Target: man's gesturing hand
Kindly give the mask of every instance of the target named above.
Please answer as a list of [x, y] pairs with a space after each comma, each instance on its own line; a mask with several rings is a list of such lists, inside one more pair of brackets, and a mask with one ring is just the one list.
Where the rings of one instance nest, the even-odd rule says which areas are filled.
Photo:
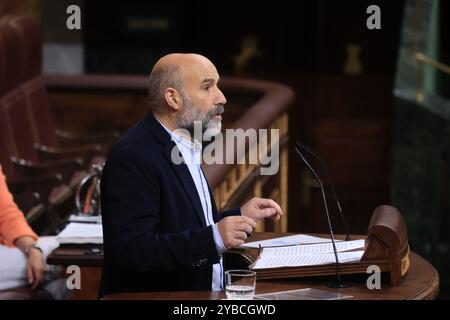
[[280, 206], [274, 201], [270, 199], [260, 198], [255, 197], [250, 200], [246, 203], [244, 205], [241, 209], [242, 215], [250, 218], [257, 221], [263, 220], [265, 218], [270, 218], [274, 220], [279, 220], [282, 214], [282, 210]]
[[251, 234], [256, 226], [256, 222], [248, 217], [242, 216], [231, 216], [223, 219], [217, 223], [217, 227], [224, 245], [228, 249], [234, 248], [244, 243], [244, 241], [247, 237], [247, 233]]

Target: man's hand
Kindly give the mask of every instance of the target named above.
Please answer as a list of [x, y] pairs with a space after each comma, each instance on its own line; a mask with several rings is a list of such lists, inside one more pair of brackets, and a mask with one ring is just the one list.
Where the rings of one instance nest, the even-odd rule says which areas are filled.
[[274, 201], [270, 199], [260, 198], [255, 197], [250, 200], [246, 203], [244, 205], [241, 209], [241, 214], [254, 220], [259, 221], [265, 218], [270, 218], [274, 220], [280, 220], [282, 213], [281, 207]]
[[247, 237], [247, 234], [251, 234], [256, 226], [256, 222], [248, 217], [242, 216], [231, 216], [223, 219], [217, 223], [217, 227], [224, 245], [228, 249], [236, 247], [244, 243], [244, 241]]
[[32, 286], [33, 291], [44, 279], [44, 275], [47, 270], [42, 254], [39, 250], [34, 248], [30, 248], [27, 263], [27, 271], [29, 282]]

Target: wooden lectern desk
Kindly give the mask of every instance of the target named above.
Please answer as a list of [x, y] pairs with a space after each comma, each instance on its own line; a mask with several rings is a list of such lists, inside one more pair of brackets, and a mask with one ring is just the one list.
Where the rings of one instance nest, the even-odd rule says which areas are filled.
[[[409, 269], [403, 279], [402, 283], [396, 286], [392, 286], [389, 281], [382, 282], [381, 289], [377, 289], [369, 290], [366, 285], [366, 281], [369, 274], [352, 276], [353, 275], [344, 276], [344, 280], [352, 286], [350, 288], [342, 289], [330, 289], [326, 285], [334, 276], [313, 277], [301, 278], [291, 278], [268, 280], [257, 280], [256, 289], [256, 294], [259, 294], [307, 288], [311, 288], [339, 293], [346, 295], [353, 296], [352, 300], [428, 300], [435, 299], [439, 292], [439, 277], [437, 272], [433, 266], [420, 256], [410, 251], [410, 264]], [[111, 294], [104, 297], [103, 300], [218, 300], [226, 298], [225, 292], [201, 291], [184, 291], [182, 292], [159, 292], [127, 293]], [[251, 237], [252, 242], [288, 234], [264, 233], [259, 233]], [[345, 238], [339, 234], [338, 238]]]
[[[361, 239], [365, 239], [364, 255], [359, 262], [340, 264], [340, 270], [341, 274], [367, 274], [367, 270], [369, 266], [377, 266], [383, 273], [388, 275], [391, 286], [398, 286], [403, 280], [410, 267], [410, 253], [406, 225], [399, 211], [395, 207], [385, 205], [377, 207], [374, 211], [368, 228], [367, 235], [363, 236], [352, 235], [352, 240]], [[257, 270], [257, 279], [263, 280], [270, 279], [276, 279], [295, 278], [315, 276], [326, 276], [336, 274], [336, 264], [328, 264], [324, 265], [320, 265], [300, 267], [286, 267], [267, 269], [261, 269]], [[226, 261], [225, 264], [231, 269], [246, 269], [258, 259], [260, 253], [260, 249], [254, 248], [243, 248], [239, 247], [227, 251], [225, 257]], [[325, 235], [321, 236], [326, 238], [330, 236]]]
[[[334, 264], [310, 267], [286, 268], [279, 268], [275, 270], [257, 270], [257, 277], [256, 294], [284, 291], [306, 288], [312, 288], [344, 294], [358, 300], [390, 300], [413, 299], [433, 299], [439, 294], [439, 276], [434, 267], [420, 256], [409, 250], [406, 228], [404, 221], [397, 209], [389, 206], [379, 206], [374, 212], [366, 236], [352, 236], [352, 239], [366, 239], [365, 253], [360, 262], [341, 264], [341, 269], [344, 281], [350, 284], [350, 288], [340, 289], [327, 288], [326, 283], [334, 279], [336, 269]], [[88, 250], [81, 248], [76, 249], [58, 248], [48, 257], [48, 263], [66, 266], [73, 264], [79, 265], [82, 269], [82, 282], [89, 283], [88, 290], [93, 292], [78, 293], [79, 298], [96, 298], [100, 277], [100, 273], [103, 257], [102, 253], [98, 254], [91, 254]], [[224, 292], [200, 291], [187, 291], [183, 292], [154, 292], [110, 294], [104, 297], [105, 300], [127, 299], [153, 299], [208, 300], [222, 299], [226, 297]], [[254, 255], [245, 255], [242, 249], [228, 251], [224, 258], [225, 269], [247, 268], [252, 261], [248, 257]], [[368, 289], [366, 282], [369, 276], [366, 268], [371, 265], [379, 266], [382, 272], [382, 278], [381, 289]], [[284, 233], [254, 233], [247, 241], [258, 241], [282, 236], [293, 235]], [[344, 235], [337, 235], [336, 239], [344, 239]], [[323, 234], [318, 236], [327, 237]]]
[[[410, 262], [410, 268], [401, 285], [397, 286], [392, 286], [388, 283], [382, 283], [381, 289], [370, 290], [366, 287], [366, 283], [365, 279], [354, 280], [350, 281], [351, 287], [346, 289], [333, 289], [326, 287], [326, 283], [332, 278], [322, 279], [290, 279], [268, 280], [258, 280], [256, 286], [256, 294], [260, 294], [281, 291], [285, 291], [306, 288], [311, 288], [341, 293], [347, 295], [353, 296], [352, 300], [427, 300], [434, 299], [437, 295], [439, 291], [439, 278], [435, 268], [425, 260], [415, 253], [411, 253]], [[226, 298], [225, 292], [199, 291], [185, 291], [183, 292], [159, 292], [129, 293], [111, 294], [104, 297], [104, 300], [189, 300], [218, 300]]]

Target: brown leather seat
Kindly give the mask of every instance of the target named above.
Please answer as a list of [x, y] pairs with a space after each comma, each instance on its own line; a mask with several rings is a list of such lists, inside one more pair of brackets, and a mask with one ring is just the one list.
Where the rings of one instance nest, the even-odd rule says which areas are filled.
[[24, 70], [25, 66], [24, 61], [25, 61], [24, 52], [18, 49], [23, 45], [20, 40], [18, 31], [7, 24], [4, 19], [0, 19], [0, 51], [1, 49], [0, 58], [0, 96], [19, 85], [24, 79]]
[[[42, 150], [43, 144], [53, 148], [58, 147], [53, 118], [49, 107], [45, 81], [40, 74], [42, 62], [42, 38], [40, 26], [34, 18], [27, 16], [9, 16], [0, 18], [0, 146], [1, 152], [0, 161], [13, 192], [38, 191], [41, 197], [45, 200], [54, 216], [52, 220], [55, 225], [60, 223], [65, 216], [74, 211], [75, 207], [74, 197], [75, 189], [87, 172], [81, 170], [84, 163], [80, 156], [87, 160], [103, 149], [98, 145], [91, 145], [80, 148], [72, 148], [57, 152], [53, 150]], [[103, 161], [104, 157], [97, 160]]]
[[[45, 105], [45, 93], [40, 86], [34, 86], [32, 81], [30, 90], [25, 90], [20, 86], [27, 82], [27, 78], [24, 70], [28, 69], [27, 62], [32, 62], [31, 58], [27, 59], [32, 53], [25, 54], [26, 48], [24, 41], [23, 33], [19, 27], [21, 20], [16, 18], [8, 18], [6, 23], [4, 19], [0, 22], [0, 37], [2, 41], [0, 48], [0, 54], [3, 58], [0, 67], [2, 71], [3, 83], [2, 88], [7, 91], [2, 94], [0, 107], [6, 132], [2, 134], [9, 138], [10, 152], [10, 157], [14, 157], [35, 163], [40, 163], [42, 162], [38, 152], [35, 147], [37, 128], [46, 127], [52, 123], [48, 119], [42, 118], [47, 121], [43, 123], [39, 123], [31, 118], [29, 110], [29, 104], [36, 104]], [[69, 182], [76, 169], [80, 169], [83, 161], [72, 156], [58, 163], [53, 162], [45, 164], [57, 167], [64, 179]], [[15, 166], [22, 170], [21, 174], [24, 178], [23, 166], [20, 166], [20, 162], [16, 162]], [[78, 181], [72, 181], [72, 186], [76, 186]], [[26, 97], [24, 92], [30, 93]], [[35, 87], [39, 90], [33, 91]], [[28, 88], [26, 84], [24, 88]]]
[[[24, 15], [20, 16], [11, 16], [4, 21], [8, 26], [16, 32], [16, 36], [20, 41], [20, 46], [17, 48], [23, 53], [20, 59], [23, 59], [25, 69], [22, 75], [21, 87], [26, 96], [28, 117], [32, 130], [34, 142], [44, 147], [38, 149], [42, 157], [54, 158], [69, 157], [82, 157], [87, 164], [96, 156], [95, 162], [102, 162], [109, 146], [118, 136], [113, 133], [109, 136], [103, 135], [104, 140], [83, 137], [78, 143], [71, 141], [72, 148], [62, 148], [61, 141], [67, 141], [58, 135], [50, 108], [47, 84], [45, 78], [41, 75], [42, 63], [42, 31], [38, 21], [33, 17], [29, 15]], [[65, 136], [75, 136], [67, 132]], [[98, 143], [105, 142], [103, 146]]]
[[41, 76], [36, 76], [21, 85], [21, 89], [25, 95], [26, 103], [26, 111], [27, 115], [26, 119], [31, 128], [33, 142], [33, 146], [38, 152], [41, 160], [51, 160], [74, 157], [82, 158], [86, 165], [95, 158], [94, 162], [102, 162], [105, 160], [104, 155], [107, 151], [102, 145], [94, 143], [74, 145], [69, 147], [63, 147], [60, 143], [60, 139], [57, 135], [54, 119], [50, 109], [48, 96], [45, 78]]
[[91, 159], [95, 152], [102, 150], [100, 146], [95, 145], [66, 149], [62, 152], [51, 152], [52, 150], [42, 150], [43, 144], [53, 148], [58, 147], [53, 118], [49, 107], [45, 81], [41, 75], [42, 57], [42, 35], [40, 27], [36, 20], [29, 16], [8, 16], [0, 18], [0, 147], [1, 151], [0, 162], [7, 177], [13, 193], [37, 191], [48, 205], [53, 227], [57, 228], [67, 215], [75, 210], [75, 189], [86, 174], [82, 169], [84, 163], [80, 156], [87, 160]]
[[[20, 159], [36, 164], [40, 164], [41, 162], [36, 149], [34, 147], [34, 140], [31, 122], [27, 109], [27, 104], [22, 90], [13, 89], [0, 99], [0, 115], [4, 130], [1, 134], [6, 137], [9, 142], [10, 157], [19, 159], [13, 162], [22, 177], [29, 177], [32, 173], [27, 173], [25, 168], [21, 163]], [[50, 167], [58, 168], [55, 173], [60, 173], [65, 181], [69, 181], [76, 170], [81, 169], [83, 163], [81, 159], [68, 159], [64, 160], [42, 163]], [[36, 175], [40, 174], [38, 171]]]
[[33, 146], [31, 130], [29, 125], [25, 123], [27, 115], [24, 109], [26, 105], [23, 93], [19, 89], [14, 89], [0, 99], [0, 163], [4, 172], [8, 179], [9, 185], [13, 193], [28, 191], [37, 191], [48, 206], [49, 208], [48, 213], [52, 215], [49, 219], [52, 221], [52, 229], [57, 228], [61, 222], [58, 217], [64, 217], [74, 210], [74, 190], [63, 183], [61, 172], [67, 177], [71, 177], [75, 171], [80, 167], [80, 163], [72, 160], [49, 163], [40, 163]]
[[18, 32], [22, 46], [21, 47], [23, 51], [25, 64], [26, 67], [23, 74], [23, 79], [28, 79], [41, 74], [42, 64], [42, 35], [41, 28], [38, 21], [30, 15], [23, 15], [19, 16], [10, 16], [6, 21], [10, 27], [14, 28]]

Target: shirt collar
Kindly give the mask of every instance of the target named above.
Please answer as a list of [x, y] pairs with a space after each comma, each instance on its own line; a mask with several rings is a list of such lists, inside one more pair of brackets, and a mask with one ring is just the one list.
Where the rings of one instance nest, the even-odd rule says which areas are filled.
[[176, 142], [177, 144], [181, 144], [182, 147], [193, 150], [196, 152], [201, 152], [202, 147], [201, 143], [196, 140], [191, 141], [185, 137], [176, 133], [175, 131], [172, 131], [168, 128], [159, 120], [157, 116], [155, 116], [155, 118], [171, 136], [172, 140]]

